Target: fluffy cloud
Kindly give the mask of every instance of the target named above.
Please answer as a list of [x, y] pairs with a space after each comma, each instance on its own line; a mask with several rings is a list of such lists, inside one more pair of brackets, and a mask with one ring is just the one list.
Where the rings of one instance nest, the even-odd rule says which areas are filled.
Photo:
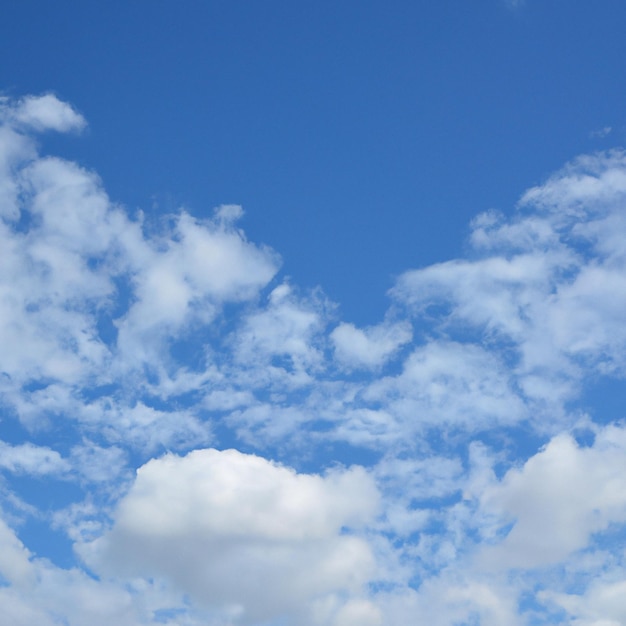
[[[2, 108], [2, 185], [3, 195], [0, 237], [4, 260], [0, 272], [0, 341], [4, 348], [0, 356], [1, 383], [10, 399], [36, 419], [36, 408], [24, 401], [20, 387], [35, 381], [58, 385], [56, 410], [64, 411], [59, 401], [76, 397], [75, 390], [127, 380], [155, 390], [157, 394], [182, 393], [207, 381], [204, 372], [195, 376], [167, 356], [171, 344], [212, 321], [223, 302], [238, 302], [252, 299], [277, 271], [278, 256], [269, 249], [249, 243], [234, 223], [242, 214], [240, 207], [220, 207], [211, 220], [199, 221], [182, 212], [160, 230], [151, 229], [139, 219], [133, 220], [108, 198], [98, 177], [75, 164], [55, 157], [37, 158], [34, 141], [24, 130], [26, 126], [40, 130], [44, 128], [65, 131], [82, 126], [81, 118], [67, 105], [49, 95], [12, 104], [5, 101]], [[152, 369], [152, 380], [140, 382], [143, 366]], [[28, 392], [29, 401], [37, 398]]]
[[310, 384], [314, 379], [310, 376], [315, 370], [319, 370], [323, 359], [322, 348], [319, 336], [325, 325], [325, 301], [314, 294], [309, 298], [305, 297], [299, 298], [288, 284], [284, 283], [271, 290], [266, 308], [252, 313], [245, 317], [242, 326], [233, 338], [235, 358], [237, 362], [245, 370], [239, 373], [246, 385], [254, 387], [277, 384], [279, 386], [300, 386]]
[[618, 574], [621, 579], [613, 580], [598, 580], [593, 582], [583, 595], [548, 592], [540, 592], [540, 597], [544, 602], [556, 607], [571, 617], [571, 626], [619, 626], [626, 622], [626, 608], [623, 600], [626, 595], [626, 573], [622, 571]]
[[217, 211], [213, 222], [201, 223], [184, 213], [177, 216], [173, 232], [146, 245], [145, 258], [140, 258], [131, 276], [136, 299], [126, 314], [116, 322], [119, 331], [118, 346], [129, 360], [153, 361], [155, 355], [145, 347], [152, 345], [158, 347], [158, 340], [166, 335], [177, 336], [183, 329], [209, 322], [214, 318], [217, 307], [224, 301], [241, 301], [251, 298], [270, 280], [277, 270], [277, 257], [270, 250], [249, 244], [240, 232], [233, 227], [233, 220], [242, 214], [231, 207], [223, 207]]
[[13, 107], [0, 109], [1, 113], [6, 113], [11, 120], [39, 131], [46, 130], [52, 130], [62, 132], [74, 131], [83, 129], [86, 125], [85, 119], [68, 104], [61, 101], [51, 94], [40, 96], [29, 96], [22, 99]]
[[388, 324], [358, 330], [353, 324], [342, 323], [333, 330], [330, 336], [334, 344], [337, 358], [342, 362], [353, 367], [377, 367], [383, 364], [403, 345], [409, 342], [412, 338], [412, 328], [407, 322]]
[[541, 452], [529, 459], [521, 469], [511, 469], [499, 484], [488, 489], [482, 496], [483, 502], [488, 508], [494, 507], [515, 523], [501, 545], [486, 551], [484, 558], [503, 567], [535, 567], [562, 562], [573, 553], [588, 546], [592, 534], [604, 531], [612, 524], [626, 522], [626, 429], [610, 425], [598, 433], [592, 447], [580, 447], [570, 435], [560, 435], [552, 439]]
[[[370, 520], [377, 508], [378, 494], [372, 481], [361, 468], [331, 472], [324, 476], [300, 474], [256, 456], [243, 454], [234, 450], [220, 451], [208, 449], [194, 451], [183, 457], [169, 455], [149, 462], [137, 471], [137, 478], [129, 492], [118, 505], [113, 529], [101, 539], [81, 547], [82, 555], [98, 569], [113, 574], [130, 576], [165, 577], [203, 604], [240, 616], [246, 624], [300, 610], [311, 601], [340, 592], [357, 592], [373, 573], [373, 554], [365, 541], [342, 530], [347, 527], [358, 527]], [[344, 607], [339, 623], [347, 623], [358, 610]]]
[[79, 624], [93, 624], [97, 626], [114, 623], [124, 626], [138, 626], [143, 623], [140, 604], [135, 604], [129, 591], [115, 585], [96, 581], [78, 569], [63, 570], [42, 559], [37, 559], [28, 551], [10, 528], [0, 518], [0, 579], [5, 583], [0, 589], [0, 603], [4, 620], [12, 626], [27, 626], [34, 623], [49, 626], [59, 623], [59, 615], [66, 623]]
[[58, 452], [47, 447], [34, 445], [30, 443], [20, 445], [12, 446], [0, 440], [0, 468], [6, 469], [12, 472], [29, 474], [34, 475], [57, 474], [66, 472], [69, 468], [68, 462], [62, 458]]

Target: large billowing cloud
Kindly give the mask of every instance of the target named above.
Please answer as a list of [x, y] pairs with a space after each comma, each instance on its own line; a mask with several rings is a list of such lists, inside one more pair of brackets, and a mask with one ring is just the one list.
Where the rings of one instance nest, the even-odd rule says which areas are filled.
[[259, 457], [230, 450], [202, 449], [181, 457], [170, 455], [151, 461], [137, 470], [137, 480], [114, 512], [114, 529], [93, 544], [82, 546], [81, 553], [98, 569], [128, 576], [165, 577], [200, 603], [240, 617], [246, 623], [254, 623], [285, 613], [300, 613], [303, 621], [304, 610], [337, 594], [355, 594], [373, 576], [375, 562], [371, 549], [365, 541], [342, 529], [358, 527], [371, 520], [378, 506], [378, 494], [371, 478], [360, 468], [332, 472], [324, 476], [300, 474]]
[[[228, 204], [202, 220], [183, 210], [156, 223], [110, 200], [98, 175], [66, 159], [38, 155], [35, 133], [81, 131], [86, 122], [74, 108], [51, 95], [0, 101], [0, 383], [3, 433], [0, 439], [0, 609], [11, 625], [48, 624], [344, 626], [563, 623], [579, 626], [623, 623], [626, 559], [619, 546], [626, 525], [625, 439], [623, 423], [611, 423], [593, 396], [594, 384], [620, 385], [626, 373], [626, 156], [620, 150], [581, 157], [524, 194], [511, 216], [488, 211], [472, 220], [466, 257], [404, 272], [390, 289], [391, 306], [381, 322], [362, 329], [338, 318], [338, 309], [319, 289], [309, 292], [277, 275], [280, 260], [274, 251], [248, 240], [238, 225], [243, 210]], [[34, 526], [44, 534], [30, 546]]]

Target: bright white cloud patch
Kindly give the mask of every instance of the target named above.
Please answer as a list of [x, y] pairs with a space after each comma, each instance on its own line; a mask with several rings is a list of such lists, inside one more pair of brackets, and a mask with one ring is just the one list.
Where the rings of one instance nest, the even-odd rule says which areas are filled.
[[607, 530], [611, 524], [626, 522], [626, 431], [622, 428], [611, 426], [599, 432], [593, 446], [580, 448], [570, 435], [560, 435], [551, 440], [543, 450], [528, 460], [521, 470], [513, 469], [506, 474], [501, 483], [487, 490], [481, 497], [488, 507], [495, 507], [515, 522], [503, 543], [488, 552], [488, 557], [505, 567], [535, 567], [561, 562], [573, 553], [588, 546], [591, 534]]
[[68, 104], [61, 101], [52, 94], [41, 96], [28, 96], [19, 101], [15, 107], [7, 109], [12, 120], [39, 131], [50, 130], [65, 132], [76, 130], [81, 130], [87, 124], [83, 117]]
[[[511, 216], [488, 211], [472, 220], [466, 257], [403, 272], [390, 290], [392, 305], [380, 323], [361, 328], [337, 318], [339, 308], [318, 289], [308, 293], [278, 275], [278, 254], [248, 239], [238, 225], [243, 209], [227, 204], [201, 219], [184, 210], [155, 222], [110, 200], [99, 177], [72, 161], [38, 154], [35, 131], [79, 131], [86, 122], [71, 106], [47, 95], [0, 102], [0, 427], [0, 612], [10, 624], [250, 626], [368, 626], [565, 623], [576, 625], [622, 624], [626, 556], [621, 547], [626, 529], [626, 440], [623, 422], [611, 423], [601, 396], [602, 386], [620, 386], [626, 373], [626, 156], [620, 151], [582, 156], [524, 195]], [[626, 412], [613, 406], [611, 419]]]
[[182, 590], [193, 595], [199, 603], [225, 611], [235, 611], [247, 623], [254, 623], [277, 614], [300, 612], [312, 601], [337, 592], [356, 592], [374, 574], [374, 558], [366, 542], [341, 530], [346, 527], [359, 527], [371, 519], [377, 508], [378, 494], [371, 478], [360, 468], [329, 473], [326, 477], [299, 474], [257, 456], [243, 454], [234, 450], [220, 451], [208, 449], [194, 451], [184, 457], [171, 455], [152, 461], [138, 469], [136, 482], [117, 508], [113, 530], [95, 543], [80, 548], [87, 561], [112, 574], [166, 577]]

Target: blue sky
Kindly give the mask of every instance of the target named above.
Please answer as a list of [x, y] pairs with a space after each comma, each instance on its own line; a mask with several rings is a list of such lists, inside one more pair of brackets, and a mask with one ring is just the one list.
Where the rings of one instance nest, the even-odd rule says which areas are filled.
[[9, 625], [332, 626], [555, 624], [602, 626], [626, 623], [626, 426], [624, 422], [626, 355], [626, 161], [624, 4], [616, 1], [572, 2], [549, 0], [414, 3], [160, 2], [65, 2], [61, 6], [26, 0], [5, 10], [0, 28], [0, 382], [0, 607]]

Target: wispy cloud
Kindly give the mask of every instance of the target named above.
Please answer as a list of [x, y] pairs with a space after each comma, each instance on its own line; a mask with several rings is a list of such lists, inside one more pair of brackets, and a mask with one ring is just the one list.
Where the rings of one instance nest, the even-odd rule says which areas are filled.
[[591, 132], [590, 135], [591, 138], [604, 138], [608, 136], [608, 135], [612, 133], [613, 129], [611, 126], [606, 126], [602, 128]]

